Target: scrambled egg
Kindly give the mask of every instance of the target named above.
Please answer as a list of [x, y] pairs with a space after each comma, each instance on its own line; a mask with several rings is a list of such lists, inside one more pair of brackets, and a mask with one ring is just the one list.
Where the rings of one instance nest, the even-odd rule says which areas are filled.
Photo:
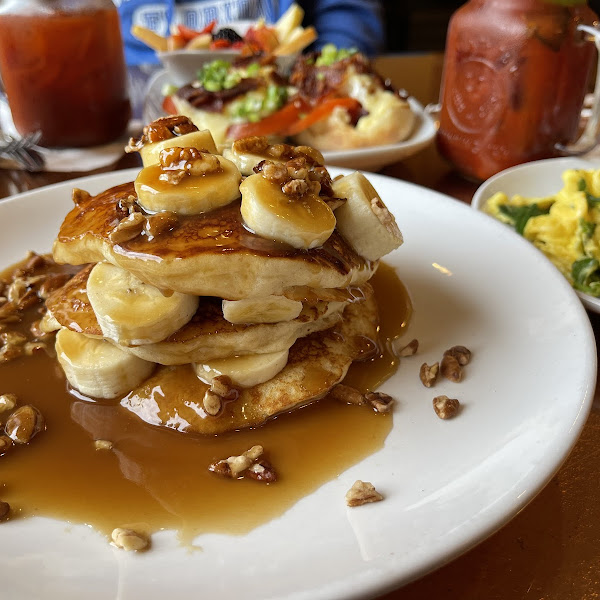
[[510, 225], [543, 252], [556, 266], [577, 290], [599, 297], [600, 293], [600, 230], [597, 226], [600, 222], [600, 170], [567, 170], [563, 174], [564, 187], [554, 196], [543, 198], [528, 198], [516, 195], [509, 199], [504, 193], [497, 193], [488, 200], [484, 207], [485, 212]]

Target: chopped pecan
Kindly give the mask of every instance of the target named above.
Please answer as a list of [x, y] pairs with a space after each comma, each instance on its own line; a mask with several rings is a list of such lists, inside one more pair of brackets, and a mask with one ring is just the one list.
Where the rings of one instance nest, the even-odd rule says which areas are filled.
[[209, 389], [205, 393], [203, 400], [203, 406], [204, 410], [208, 415], [213, 416], [217, 416], [221, 411], [223, 402], [221, 396]]
[[417, 339], [412, 339], [408, 344], [397, 350], [397, 356], [402, 357], [407, 357], [412, 356], [416, 354], [418, 350], [419, 343]]
[[445, 354], [442, 359], [440, 369], [442, 375], [452, 382], [461, 382], [463, 374], [462, 368], [458, 360], [455, 356], [449, 354]]
[[287, 182], [290, 178], [286, 168], [283, 164], [265, 160], [260, 162], [254, 169], [260, 169], [259, 171], [265, 179], [279, 185], [282, 185]]
[[27, 341], [27, 337], [20, 333], [12, 331], [9, 331], [0, 333], [0, 362], [7, 362], [24, 354], [24, 345]]
[[149, 241], [164, 233], [173, 229], [178, 223], [178, 217], [174, 212], [168, 211], [164, 211], [147, 217], [146, 220], [145, 228]]
[[27, 356], [32, 356], [32, 355], [42, 351], [47, 351], [48, 349], [45, 343], [41, 342], [28, 342], [23, 345], [23, 353]]
[[135, 212], [121, 220], [113, 229], [109, 236], [112, 242], [119, 243], [129, 241], [141, 234], [145, 224], [145, 217], [141, 213]]
[[[209, 466], [209, 470], [219, 475], [225, 476], [237, 479], [243, 477], [245, 472], [247, 472], [253, 465], [257, 463], [259, 458], [263, 453], [263, 447], [260, 445], [255, 445], [248, 450], [237, 456], [231, 456], [226, 459], [217, 461]], [[267, 474], [267, 465], [272, 471], [272, 467], [265, 461], [260, 461], [265, 470], [264, 472], [259, 468], [255, 469], [253, 473], [250, 477], [259, 481], [264, 481], [268, 483], [267, 478], [273, 476]]]
[[350, 507], [354, 507], [383, 500], [383, 496], [379, 493], [371, 483], [357, 480], [346, 494], [346, 504]]
[[430, 365], [424, 362], [421, 366], [419, 375], [421, 381], [425, 387], [429, 388], [433, 386], [437, 380], [439, 369], [439, 363], [437, 362]]
[[132, 214], [134, 212], [140, 212], [140, 207], [137, 201], [136, 196], [130, 194], [125, 197], [120, 198], [117, 204], [119, 210], [126, 215]]
[[48, 265], [48, 259], [44, 256], [33, 252], [29, 252], [24, 264], [16, 269], [12, 278], [25, 277], [30, 276], [38, 270], [43, 268]]
[[282, 185], [282, 192], [289, 196], [294, 196], [299, 197], [304, 195], [308, 190], [308, 185], [305, 180], [299, 179], [293, 179]]
[[116, 546], [127, 551], [138, 551], [145, 550], [149, 545], [150, 541], [146, 534], [127, 528], [116, 528], [111, 532], [111, 537], [114, 544]]
[[246, 473], [248, 477], [257, 481], [267, 483], [272, 483], [277, 481], [277, 475], [271, 464], [265, 460], [258, 460], [247, 469]]
[[15, 407], [17, 403], [18, 398], [17, 398], [16, 394], [10, 393], [0, 394], [0, 412], [12, 411]]
[[454, 346], [444, 352], [444, 356], [448, 355], [454, 357], [458, 362], [460, 366], [465, 366], [470, 362], [471, 356], [471, 351], [464, 346]]
[[249, 136], [251, 137], [242, 138], [235, 141], [232, 146], [233, 152], [240, 154], [254, 154], [262, 156], [266, 154], [267, 151], [271, 146], [267, 138], [263, 136]]
[[1, 436], [0, 434], [0, 456], [2, 456], [9, 452], [13, 447], [13, 442], [11, 438], [6, 435], [2, 434]]
[[390, 396], [382, 392], [368, 392], [365, 396], [367, 403], [371, 405], [375, 412], [380, 413], [387, 413], [391, 411], [395, 402], [395, 400]]
[[45, 419], [37, 408], [30, 405], [25, 405], [14, 410], [7, 420], [4, 428], [6, 435], [19, 444], [28, 444], [33, 438], [33, 437], [45, 429]]
[[459, 400], [451, 398], [445, 395], [434, 397], [433, 402], [433, 407], [438, 417], [445, 420], [452, 418], [458, 414], [460, 406]]
[[139, 151], [145, 145], [169, 139], [195, 131], [199, 131], [189, 118], [178, 115], [159, 118], [144, 127], [142, 135], [139, 139], [130, 138], [128, 145], [124, 148], [127, 153]]
[[111, 441], [99, 439], [94, 441], [94, 445], [97, 451], [98, 450], [110, 450], [113, 448], [113, 444]]
[[7, 519], [10, 513], [10, 506], [7, 502], [1, 501], [0, 502], [0, 520], [4, 520]]

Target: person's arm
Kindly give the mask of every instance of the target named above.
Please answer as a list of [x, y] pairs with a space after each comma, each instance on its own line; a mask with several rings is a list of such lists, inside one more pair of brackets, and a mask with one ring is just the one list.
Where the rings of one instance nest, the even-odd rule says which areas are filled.
[[382, 15], [382, 7], [380, 2], [376, 0], [313, 0], [305, 2], [299, 1], [307, 13], [303, 24], [313, 24], [317, 30], [319, 36], [314, 46], [318, 49], [327, 43], [332, 43], [339, 47], [346, 48], [355, 47], [369, 56], [375, 55], [383, 50], [385, 42], [385, 36]]

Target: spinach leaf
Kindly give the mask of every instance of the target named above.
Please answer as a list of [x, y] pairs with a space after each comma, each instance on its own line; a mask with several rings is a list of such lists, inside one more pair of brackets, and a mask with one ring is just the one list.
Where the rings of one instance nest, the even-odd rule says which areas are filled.
[[550, 207], [542, 209], [536, 204], [520, 206], [502, 205], [498, 206], [500, 212], [510, 220], [517, 233], [523, 235], [524, 229], [529, 219], [533, 217], [549, 213]]
[[600, 204], [600, 197], [595, 196], [588, 192], [587, 191], [587, 185], [585, 179], [581, 178], [578, 183], [578, 191], [584, 191], [589, 209], [594, 208]]
[[582, 218], [579, 220], [579, 224], [581, 231], [582, 236], [584, 241], [591, 239], [591, 238], [595, 232], [596, 227], [597, 223], [590, 222]]
[[589, 294], [596, 297], [600, 297], [600, 274], [599, 269], [600, 265], [597, 259], [588, 257], [573, 262], [571, 274], [573, 279], [573, 287], [578, 290]]

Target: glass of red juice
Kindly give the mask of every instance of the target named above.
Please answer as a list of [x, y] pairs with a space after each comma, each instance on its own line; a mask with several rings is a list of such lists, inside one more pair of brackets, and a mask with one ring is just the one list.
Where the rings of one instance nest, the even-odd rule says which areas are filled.
[[15, 127], [21, 135], [41, 131], [40, 145], [48, 147], [86, 147], [110, 142], [124, 134], [131, 114], [123, 46], [118, 13], [111, 0], [10, 0], [0, 2], [0, 72]]

